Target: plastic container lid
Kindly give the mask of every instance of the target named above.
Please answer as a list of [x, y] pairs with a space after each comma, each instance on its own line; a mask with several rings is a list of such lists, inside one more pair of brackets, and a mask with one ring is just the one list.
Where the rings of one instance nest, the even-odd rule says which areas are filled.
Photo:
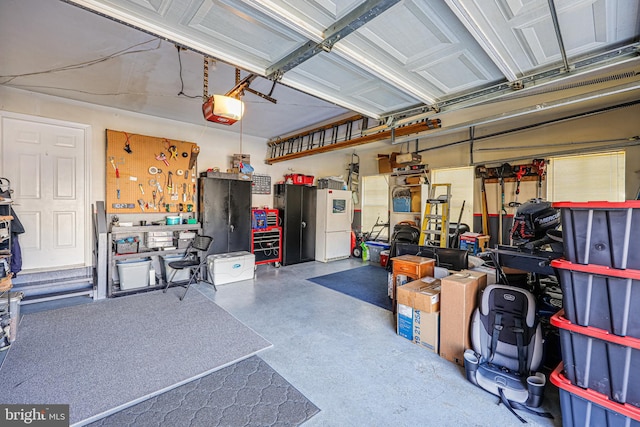
[[117, 259], [116, 264], [130, 264], [139, 263], [150, 262], [151, 260], [151, 258], [140, 258], [142, 259], [136, 259], [122, 260], [118, 260]]
[[368, 246], [372, 246], [379, 247], [386, 249], [389, 249], [390, 247], [391, 246], [387, 243], [375, 241], [367, 241], [364, 243]]
[[586, 389], [573, 385], [562, 373], [565, 365], [561, 362], [555, 370], [550, 374], [550, 381], [559, 388], [610, 410], [637, 421], [640, 421], [640, 408], [636, 407], [632, 405], [619, 403], [609, 400], [606, 396], [591, 389]]
[[640, 200], [628, 200], [630, 201], [620, 202], [594, 201], [586, 202], [553, 202], [551, 207], [558, 208], [586, 209], [619, 209], [640, 208]]
[[551, 261], [551, 266], [555, 268], [603, 276], [608, 276], [626, 279], [640, 280], [640, 270], [628, 269], [623, 270], [601, 265], [591, 264], [576, 264], [563, 259], [556, 259]]
[[550, 322], [552, 325], [565, 330], [605, 341], [611, 343], [640, 350], [640, 339], [629, 337], [624, 337], [609, 333], [607, 331], [597, 328], [589, 326], [580, 326], [572, 323], [564, 317], [564, 310], [562, 310], [551, 317]]

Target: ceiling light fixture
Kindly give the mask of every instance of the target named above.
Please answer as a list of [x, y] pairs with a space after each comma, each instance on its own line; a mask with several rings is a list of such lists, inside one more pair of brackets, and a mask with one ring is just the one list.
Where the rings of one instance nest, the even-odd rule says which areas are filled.
[[234, 94], [236, 96], [222, 95], [215, 95], [209, 96], [208, 91], [209, 58], [204, 57], [204, 78], [203, 95], [204, 101], [202, 108], [204, 118], [208, 121], [226, 125], [232, 125], [242, 118], [244, 107], [243, 103], [240, 99], [241, 92]]
[[259, 75], [251, 73], [241, 80], [240, 69], [236, 68], [235, 73], [235, 86], [224, 95], [215, 95], [209, 96], [208, 91], [208, 77], [210, 58], [204, 57], [204, 77], [203, 96], [204, 102], [202, 107], [204, 118], [209, 121], [227, 125], [231, 125], [238, 121], [242, 118], [244, 111], [244, 104], [240, 98], [244, 96], [244, 92], [247, 91], [275, 104], [277, 100], [271, 97], [276, 84], [274, 80], [269, 94], [265, 94], [249, 87], [250, 85]]
[[205, 120], [227, 125], [231, 125], [238, 121], [242, 118], [244, 107], [243, 102], [239, 99], [222, 95], [211, 95], [204, 103], [202, 107]]

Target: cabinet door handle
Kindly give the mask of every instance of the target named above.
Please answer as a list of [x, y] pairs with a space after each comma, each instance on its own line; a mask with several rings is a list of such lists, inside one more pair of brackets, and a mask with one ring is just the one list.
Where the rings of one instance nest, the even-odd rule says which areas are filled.
[[230, 226], [231, 232], [234, 232], [235, 227], [232, 223]]
[[306, 222], [304, 221], [303, 220], [301, 224], [302, 228], [306, 228]]

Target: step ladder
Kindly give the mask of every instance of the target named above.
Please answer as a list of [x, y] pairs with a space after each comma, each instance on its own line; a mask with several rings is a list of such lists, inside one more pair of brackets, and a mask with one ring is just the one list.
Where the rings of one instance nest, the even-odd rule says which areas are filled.
[[347, 188], [354, 193], [354, 201], [357, 205], [357, 196], [359, 193], [359, 157], [356, 153], [352, 153], [351, 158], [351, 162], [347, 170], [348, 174], [347, 184]]
[[425, 209], [423, 218], [421, 222], [421, 230], [419, 242], [420, 245], [433, 245], [445, 248], [449, 246], [449, 220], [451, 193], [451, 184], [431, 184], [430, 193], [425, 205]]

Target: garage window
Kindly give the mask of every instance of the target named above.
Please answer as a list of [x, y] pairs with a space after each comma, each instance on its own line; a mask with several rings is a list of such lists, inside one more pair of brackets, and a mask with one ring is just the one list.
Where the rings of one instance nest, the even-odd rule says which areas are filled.
[[616, 202], [625, 200], [625, 153], [621, 151], [585, 155], [561, 157], [552, 157], [547, 168], [547, 188], [548, 200], [557, 202], [564, 201], [578, 202], [597, 201], [605, 201]]
[[[378, 218], [381, 223], [386, 223], [388, 219], [389, 206], [388, 183], [389, 175], [374, 175], [362, 177], [362, 232], [367, 232], [371, 231]], [[386, 228], [380, 235], [379, 240], [386, 240], [389, 232]], [[376, 232], [381, 229], [379, 226], [375, 231]]]
[[469, 184], [474, 182], [474, 167], [464, 167], [460, 168], [434, 169], [432, 172], [432, 184], [442, 184], [451, 183], [450, 223], [457, 223], [463, 203], [464, 201], [464, 209], [461, 222], [468, 225], [472, 230], [473, 226], [473, 213], [474, 199], [473, 201], [474, 192], [473, 185]]

